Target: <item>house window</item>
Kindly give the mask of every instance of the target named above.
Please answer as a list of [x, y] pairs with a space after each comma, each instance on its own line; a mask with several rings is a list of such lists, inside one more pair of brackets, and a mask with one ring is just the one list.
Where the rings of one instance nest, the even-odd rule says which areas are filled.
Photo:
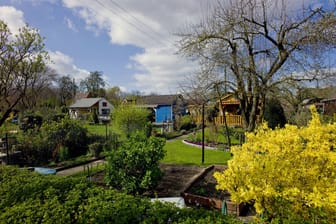
[[103, 115], [109, 115], [110, 111], [110, 109], [103, 109], [101, 110], [102, 114]]
[[107, 102], [102, 102], [102, 106], [105, 107], [107, 107]]

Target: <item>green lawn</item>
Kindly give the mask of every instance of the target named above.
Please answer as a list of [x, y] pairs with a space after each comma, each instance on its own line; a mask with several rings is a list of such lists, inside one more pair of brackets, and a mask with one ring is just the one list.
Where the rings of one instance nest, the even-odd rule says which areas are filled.
[[[91, 125], [87, 124], [86, 123], [85, 128], [87, 128], [88, 132], [92, 134], [98, 134], [96, 135], [106, 136], [106, 125], [98, 124]], [[112, 132], [112, 127], [109, 125], [107, 125], [107, 132], [108, 134]]]
[[[202, 152], [201, 148], [190, 146], [183, 143], [181, 139], [175, 139], [177, 140], [167, 141], [164, 149], [168, 152], [165, 157], [161, 162], [163, 163], [178, 164], [203, 165], [208, 166], [208, 165], [217, 164], [223, 165], [227, 164], [227, 161], [231, 158], [230, 153], [222, 151], [216, 150], [209, 150], [205, 149], [204, 164], [202, 164]], [[98, 134], [104, 136], [106, 135], [106, 125], [85, 125], [89, 132], [93, 134]], [[107, 126], [108, 130], [107, 129], [108, 133], [111, 133], [111, 126]]]
[[[163, 163], [178, 164], [187, 164], [202, 165], [202, 149], [197, 147], [187, 145], [182, 143], [181, 139], [171, 141], [167, 141], [165, 147], [167, 153], [165, 157], [161, 162]], [[231, 158], [230, 153], [222, 151], [212, 150], [205, 149], [204, 158], [204, 165], [208, 165], [217, 164], [223, 165], [227, 164], [227, 161]]]

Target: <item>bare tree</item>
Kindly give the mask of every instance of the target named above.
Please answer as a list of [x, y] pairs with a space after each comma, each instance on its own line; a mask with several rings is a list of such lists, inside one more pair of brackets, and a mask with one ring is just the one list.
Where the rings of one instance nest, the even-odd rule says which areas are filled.
[[44, 71], [40, 73], [37, 74], [29, 80], [29, 84], [25, 94], [22, 98], [21, 100], [16, 107], [18, 107], [23, 110], [27, 109], [30, 110], [36, 109], [39, 106], [44, 103], [51, 97], [50, 94], [51, 93], [53, 88], [53, 84], [56, 80], [57, 75], [55, 71], [49, 67], [45, 67]]
[[[325, 8], [322, 6], [313, 8], [303, 4], [298, 7], [294, 7], [298, 1], [256, 0], [223, 0], [217, 2], [210, 16], [199, 24], [191, 25], [189, 30], [180, 34], [181, 38], [179, 44], [180, 53], [193, 58], [198, 58], [206, 66], [211, 65], [211, 70], [220, 66], [228, 68], [226, 80], [222, 78], [221, 83], [227, 85], [229, 81], [231, 90], [240, 101], [242, 119], [247, 131], [254, 130], [258, 116], [262, 119], [264, 110], [266, 97], [270, 89], [286, 81], [296, 81], [306, 79], [313, 79], [304, 72], [312, 68], [313, 57], [324, 55], [328, 49], [334, 49], [336, 41], [336, 20], [334, 12], [330, 10], [330, 6]], [[323, 59], [318, 63], [323, 64]], [[300, 76], [296, 74], [306, 74]]]
[[91, 92], [95, 97], [105, 97], [105, 89], [102, 89], [105, 87], [106, 83], [103, 78], [103, 73], [98, 71], [94, 71], [89, 73], [91, 74], [86, 78], [80, 82], [80, 89], [83, 91]]
[[37, 30], [29, 27], [28, 26], [22, 27], [17, 35], [13, 35], [6, 24], [0, 20], [0, 110], [1, 114], [0, 121], [0, 127], [8, 117], [14, 108], [27, 94], [31, 90], [37, 85], [37, 79], [41, 81], [40, 77], [45, 69], [45, 62], [48, 58], [47, 54], [44, 50], [43, 38], [39, 34]]
[[57, 80], [58, 86], [59, 95], [60, 99], [60, 104], [63, 105], [67, 105], [67, 101], [68, 102], [74, 98], [76, 94], [76, 92], [78, 88], [73, 79], [68, 75], [67, 76], [63, 76], [61, 77]]

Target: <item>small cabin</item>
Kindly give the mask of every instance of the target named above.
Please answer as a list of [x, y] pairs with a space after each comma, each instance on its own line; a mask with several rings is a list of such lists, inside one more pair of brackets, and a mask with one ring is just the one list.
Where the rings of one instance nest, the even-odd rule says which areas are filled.
[[[243, 126], [242, 118], [240, 114], [240, 103], [238, 99], [232, 94], [227, 94], [221, 98], [221, 100], [218, 99], [215, 103], [218, 110], [215, 117], [214, 116], [213, 122], [217, 125], [224, 125], [225, 121], [224, 120], [224, 114], [225, 112], [226, 122], [229, 126]], [[201, 123], [202, 121], [202, 105], [197, 105], [189, 104], [188, 107], [188, 111], [195, 123]], [[205, 105], [204, 109], [206, 110], [204, 111], [209, 111], [213, 110], [214, 105]], [[210, 122], [207, 118], [205, 122], [206, 123]]]
[[100, 121], [105, 121], [110, 120], [110, 114], [112, 109], [112, 105], [104, 98], [83, 98], [78, 100], [73, 104], [69, 107], [70, 118], [77, 119], [81, 118], [82, 119], [86, 120], [90, 113], [94, 112], [94, 110], [97, 114]]

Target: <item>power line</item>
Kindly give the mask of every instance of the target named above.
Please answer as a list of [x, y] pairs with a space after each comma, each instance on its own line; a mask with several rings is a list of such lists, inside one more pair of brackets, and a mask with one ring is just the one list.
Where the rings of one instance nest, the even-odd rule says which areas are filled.
[[165, 37], [163, 36], [164, 35], [158, 32], [150, 26], [144, 22], [140, 19], [135, 16], [127, 9], [126, 9], [120, 5], [120, 4], [113, 0], [110, 0], [111, 3], [120, 9], [136, 21], [143, 27], [150, 31], [158, 37], [161, 38]]
[[[151, 27], [133, 15], [126, 9], [119, 4], [111, 0], [110, 0], [111, 4], [115, 5], [119, 10], [119, 12], [114, 9], [114, 8], [108, 6], [104, 3], [99, 0], [95, 0], [98, 4], [123, 20], [128, 24], [133, 27], [140, 32], [151, 39], [161, 44], [168, 45], [162, 39], [162, 34], [160, 34]], [[130, 21], [129, 18], [130, 16], [135, 22]], [[146, 32], [143, 28], [145, 28], [151, 32]], [[127, 14], [121, 14], [120, 12], [124, 12]], [[123, 15], [129, 15], [129, 17], [128, 18]], [[154, 35], [152, 34], [156, 34], [156, 36]]]

